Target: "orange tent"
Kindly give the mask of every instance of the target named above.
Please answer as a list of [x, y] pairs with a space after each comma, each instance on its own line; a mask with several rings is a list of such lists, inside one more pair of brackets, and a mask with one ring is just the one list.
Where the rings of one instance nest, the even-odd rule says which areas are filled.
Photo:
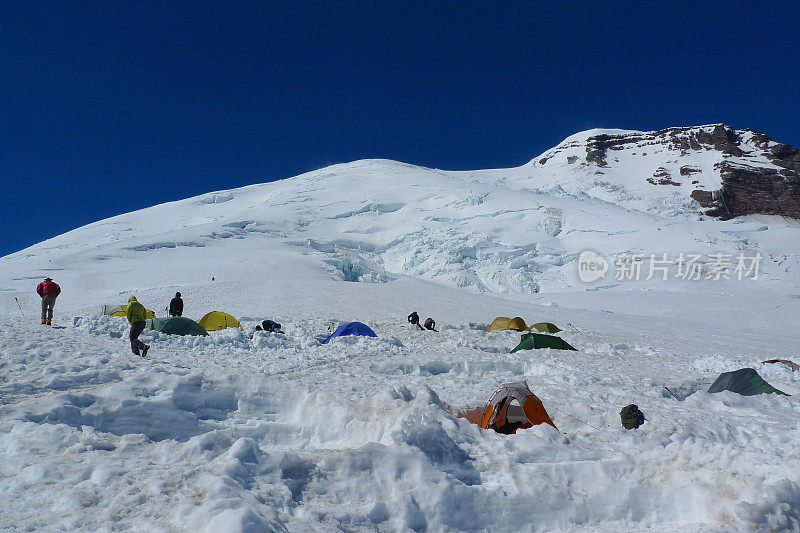
[[539, 424], [546, 423], [557, 429], [544, 407], [540, 399], [530, 391], [525, 381], [504, 384], [493, 393], [486, 406], [472, 409], [450, 409], [451, 414], [457, 417], [465, 418], [484, 429], [492, 429], [499, 433], [512, 434], [518, 429], [526, 429]]

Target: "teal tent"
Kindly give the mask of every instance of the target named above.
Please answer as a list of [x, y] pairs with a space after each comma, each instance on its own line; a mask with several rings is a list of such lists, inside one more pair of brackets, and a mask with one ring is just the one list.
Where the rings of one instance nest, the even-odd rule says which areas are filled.
[[738, 370], [729, 372], [722, 373], [706, 392], [711, 393], [715, 393], [727, 390], [746, 396], [757, 395], [765, 393], [774, 393], [789, 396], [782, 391], [777, 389], [764, 380], [753, 368], [743, 368]]
[[182, 335], [207, 336], [207, 331], [198, 323], [186, 317], [169, 317], [165, 318], [156, 318], [147, 320], [147, 328], [167, 334]]
[[549, 335], [534, 333], [526, 333], [521, 336], [521, 341], [515, 348], [511, 350], [511, 353], [524, 349], [527, 350], [545, 348], [549, 348], [567, 350], [572, 350], [576, 351], [576, 349], [559, 337]]

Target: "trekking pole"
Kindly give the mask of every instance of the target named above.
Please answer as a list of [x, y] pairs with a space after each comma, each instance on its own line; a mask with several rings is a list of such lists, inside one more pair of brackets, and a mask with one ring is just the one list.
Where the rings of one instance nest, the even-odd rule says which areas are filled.
[[19, 301], [17, 297], [15, 297], [15, 301], [16, 301], [20, 310], [22, 314], [23, 318], [25, 318], [24, 312]]

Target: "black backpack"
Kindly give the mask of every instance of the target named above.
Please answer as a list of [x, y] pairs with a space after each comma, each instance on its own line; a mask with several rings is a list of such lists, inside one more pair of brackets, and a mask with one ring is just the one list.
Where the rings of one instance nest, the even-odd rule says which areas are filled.
[[629, 404], [620, 411], [621, 422], [624, 428], [628, 430], [637, 428], [643, 424], [645, 420], [643, 413], [639, 409], [637, 405], [633, 404]]

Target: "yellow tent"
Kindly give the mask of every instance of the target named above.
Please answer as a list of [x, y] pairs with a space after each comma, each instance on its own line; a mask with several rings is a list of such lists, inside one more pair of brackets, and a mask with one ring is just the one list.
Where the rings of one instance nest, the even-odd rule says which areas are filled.
[[204, 328], [208, 331], [216, 331], [228, 328], [236, 328], [243, 329], [238, 320], [230, 314], [219, 311], [212, 311], [203, 316], [198, 322]]
[[[122, 305], [115, 306], [105, 305], [102, 306], [102, 314], [119, 317], [126, 317], [127, 304]], [[146, 309], [146, 318], [155, 318], [155, 314], [152, 310]]]
[[497, 317], [486, 330], [486, 332], [501, 330], [527, 331], [529, 329], [522, 318], [518, 317], [511, 318], [505, 317]]

